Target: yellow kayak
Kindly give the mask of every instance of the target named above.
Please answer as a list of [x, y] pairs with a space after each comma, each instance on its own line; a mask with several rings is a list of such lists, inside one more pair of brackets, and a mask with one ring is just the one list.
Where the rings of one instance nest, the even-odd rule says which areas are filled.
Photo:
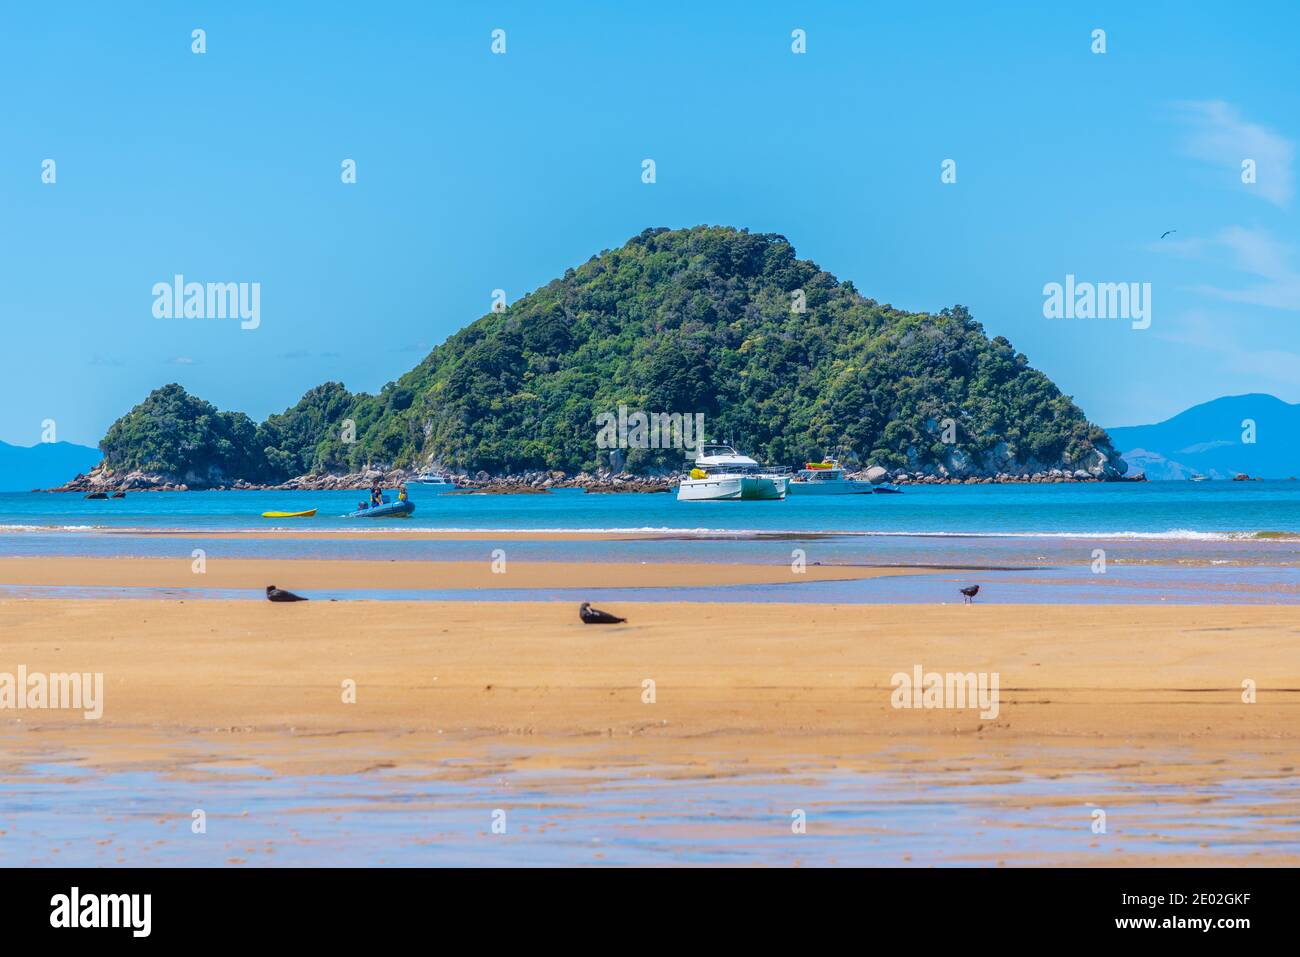
[[317, 514], [317, 509], [294, 512], [270, 511], [262, 513], [262, 517], [267, 518], [299, 518], [312, 517]]

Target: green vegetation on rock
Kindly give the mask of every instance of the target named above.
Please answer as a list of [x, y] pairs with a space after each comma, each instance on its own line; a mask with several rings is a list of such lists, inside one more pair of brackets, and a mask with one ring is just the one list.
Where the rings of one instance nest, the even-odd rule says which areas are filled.
[[[785, 237], [717, 226], [679, 230], [651, 229], [585, 263], [498, 313], [489, 313], [449, 338], [412, 370], [375, 395], [352, 394], [335, 382], [312, 389], [293, 407], [257, 426], [241, 413], [225, 413], [171, 385], [158, 390], [111, 427], [102, 444], [110, 465], [173, 474], [271, 481], [309, 472], [350, 471], [367, 465], [420, 466], [430, 461], [446, 468], [505, 473], [536, 469], [588, 470], [608, 465], [608, 453], [598, 448], [596, 415], [618, 409], [704, 414], [709, 440], [730, 440], [762, 461], [788, 465], [838, 452], [851, 461], [912, 469], [939, 467], [956, 474], [1094, 466], [1105, 457], [1120, 469], [1106, 435], [1002, 336], [990, 339], [962, 305], [932, 315], [905, 312], [868, 300], [809, 260], [799, 260]], [[628, 450], [627, 468], [681, 467], [681, 452]], [[955, 443], [941, 441], [948, 420], [955, 422]], [[802, 289], [805, 311], [791, 308]], [[354, 424], [355, 441], [346, 441], [348, 421]]]
[[99, 445], [109, 465], [115, 469], [140, 469], [167, 475], [188, 476], [205, 485], [264, 473], [264, 457], [256, 452], [257, 427], [245, 413], [219, 411], [214, 405], [188, 394], [180, 385], [171, 384], [155, 390], [130, 412], [113, 423]]

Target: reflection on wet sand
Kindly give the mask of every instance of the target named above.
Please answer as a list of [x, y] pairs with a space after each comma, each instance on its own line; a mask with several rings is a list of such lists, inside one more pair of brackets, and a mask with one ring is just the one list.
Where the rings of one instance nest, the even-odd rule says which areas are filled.
[[[570, 602], [312, 602], [288, 605], [246, 601], [3, 599], [4, 670], [103, 672], [103, 719], [47, 709], [1, 714], [0, 863], [891, 863], [902, 864], [1181, 863], [1293, 863], [1297, 855], [1297, 738], [1300, 734], [1300, 617], [1288, 606], [1010, 605], [891, 605], [628, 602], [613, 606], [629, 623], [602, 630], [583, 626]], [[997, 715], [962, 707], [895, 708], [893, 676], [919, 667], [938, 673], [997, 673]], [[491, 831], [496, 810], [505, 811], [506, 833]], [[195, 810], [204, 812], [206, 832], [192, 831]]]

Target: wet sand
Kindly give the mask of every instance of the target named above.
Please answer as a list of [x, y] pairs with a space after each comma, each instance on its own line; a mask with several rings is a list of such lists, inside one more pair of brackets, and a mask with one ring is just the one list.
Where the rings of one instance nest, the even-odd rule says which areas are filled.
[[[1069, 740], [998, 745], [963, 736], [910, 744], [864, 736], [841, 765], [825, 763], [845, 742], [798, 741], [779, 772], [750, 766], [745, 738], [712, 738], [673, 748], [670, 764], [655, 764], [662, 751], [647, 739], [594, 738], [557, 745], [521, 741], [516, 745], [368, 736], [303, 736], [295, 743], [308, 760], [289, 773], [271, 773], [250, 761], [277, 747], [263, 733], [173, 736], [163, 759], [156, 733], [140, 732], [131, 762], [112, 769], [79, 763], [75, 754], [16, 773], [0, 772], [6, 810], [0, 837], [0, 865], [438, 865], [707, 864], [952, 866], [1134, 865], [1295, 866], [1299, 832], [1296, 777], [1263, 770], [1277, 755], [1228, 747], [1165, 748], [1125, 747]], [[333, 775], [311, 769], [311, 754], [354, 755], [356, 764]], [[205, 811], [207, 830], [199, 836], [190, 829], [195, 808]], [[178, 763], [176, 772], [149, 770], [160, 759]], [[494, 834], [492, 823], [508, 816], [508, 831]], [[801, 833], [791, 827], [796, 814], [804, 819]], [[1106, 830], [1093, 830], [1102, 812]]]
[[7, 585], [160, 588], [263, 588], [270, 583], [289, 590], [330, 589], [464, 589], [670, 587], [792, 583], [811, 581], [846, 581], [914, 573], [915, 569], [807, 564], [798, 574], [787, 564], [548, 562], [510, 561], [508, 552], [500, 565], [486, 557], [481, 561], [404, 561], [223, 558], [206, 556], [199, 574], [192, 558], [0, 558], [0, 582]]
[[[0, 600], [0, 672], [104, 672], [104, 718], [90, 722], [74, 711], [0, 711], [4, 784], [58, 810], [57, 781], [76, 779], [82, 796], [121, 786], [138, 793], [183, 854], [185, 817], [171, 792], [237, 795], [255, 804], [269, 787], [302, 844], [283, 843], [269, 812], [239, 825], [240, 841], [265, 829], [265, 861], [328, 862], [330, 843], [302, 817], [336, 822], [357, 847], [398, 827], [426, 800], [452, 817], [448, 839], [467, 860], [639, 861], [640, 841], [590, 857], [544, 843], [540, 831], [598, 827], [607, 844], [632, 830], [696, 863], [691, 848], [711, 840], [725, 860], [926, 863], [1297, 863], [1295, 798], [1300, 791], [1300, 614], [1292, 607], [846, 606], [626, 603], [611, 609], [630, 618], [626, 626], [583, 626], [568, 603], [354, 602], [289, 604], [194, 601]], [[920, 664], [927, 671], [998, 672], [999, 714], [982, 718], [977, 710], [903, 710], [891, 706], [891, 677]], [[517, 857], [475, 841], [492, 806], [518, 806], [528, 793], [537, 841]], [[59, 835], [80, 810], [36, 819], [0, 844], [43, 862], [39, 834]], [[771, 827], [788, 834], [789, 803], [808, 809], [811, 833], [830, 841], [817, 851], [765, 844]], [[98, 863], [146, 861], [140, 821], [119, 822]], [[706, 837], [671, 792], [726, 816]], [[1088, 833], [1090, 806], [1104, 806], [1113, 821], [1110, 839]], [[215, 845], [216, 863], [259, 862], [248, 850]], [[389, 861], [423, 861], [403, 843], [384, 852]], [[49, 768], [56, 792], [34, 783], [31, 768]], [[1258, 702], [1243, 704], [1241, 681], [1256, 682]], [[954, 828], [943, 842], [927, 844], [933, 828]], [[355, 704], [343, 700], [346, 681], [356, 682]]]

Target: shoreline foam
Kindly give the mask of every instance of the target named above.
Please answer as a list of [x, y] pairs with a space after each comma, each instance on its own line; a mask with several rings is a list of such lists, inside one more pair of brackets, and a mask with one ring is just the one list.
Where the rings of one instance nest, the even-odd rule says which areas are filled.
[[338, 528], [314, 529], [277, 526], [239, 528], [195, 526], [146, 527], [140, 526], [74, 525], [59, 526], [9, 524], [0, 526], [0, 533], [85, 532], [100, 534], [170, 537], [186, 536], [272, 538], [401, 539], [405, 538], [446, 539], [450, 540], [492, 538], [579, 540], [590, 538], [625, 540], [683, 537], [709, 540], [815, 538], [935, 538], [1157, 541], [1255, 542], [1300, 543], [1300, 532], [1283, 530], [1204, 531], [1180, 528], [1154, 532], [1134, 531], [996, 531], [817, 529], [738, 529], [660, 526], [565, 528], [469, 527]]

